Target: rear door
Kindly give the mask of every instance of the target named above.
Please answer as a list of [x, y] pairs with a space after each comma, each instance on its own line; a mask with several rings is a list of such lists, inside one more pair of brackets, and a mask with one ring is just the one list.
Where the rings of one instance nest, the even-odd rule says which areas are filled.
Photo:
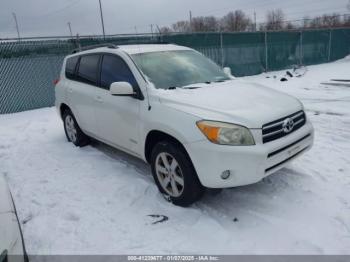
[[96, 96], [96, 91], [98, 83], [98, 78], [100, 58], [100, 54], [88, 54], [80, 56], [80, 57], [74, 78], [74, 81], [70, 81], [70, 83], [67, 88], [67, 92], [69, 103], [77, 120], [79, 125], [83, 131], [90, 133], [97, 136], [96, 119], [94, 113], [94, 108]]
[[123, 149], [132, 153], [136, 153], [138, 148], [139, 139], [138, 132], [140, 120], [139, 121], [140, 100], [129, 96], [112, 96], [109, 91], [111, 83], [122, 81], [129, 82], [133, 87], [135, 91], [139, 88], [135, 78], [125, 61], [119, 56], [112, 54], [104, 54], [101, 63], [100, 86], [96, 92], [96, 101], [95, 112], [97, 121], [98, 131], [102, 139]]

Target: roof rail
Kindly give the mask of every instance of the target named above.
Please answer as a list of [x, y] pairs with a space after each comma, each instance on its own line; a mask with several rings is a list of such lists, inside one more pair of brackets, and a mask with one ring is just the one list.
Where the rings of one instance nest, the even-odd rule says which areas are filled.
[[119, 48], [118, 46], [113, 44], [107, 43], [105, 44], [99, 44], [86, 46], [78, 48], [73, 50], [72, 53], [73, 54], [83, 51], [95, 49], [96, 48], [105, 47], [113, 49], [115, 49]]

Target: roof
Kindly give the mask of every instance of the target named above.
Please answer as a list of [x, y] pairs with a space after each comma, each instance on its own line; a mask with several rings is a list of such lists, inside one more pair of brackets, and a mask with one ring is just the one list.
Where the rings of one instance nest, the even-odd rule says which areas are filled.
[[187, 47], [170, 44], [135, 44], [133, 45], [121, 45], [116, 49], [111, 48], [107, 47], [99, 47], [91, 49], [84, 51], [78, 52], [74, 54], [70, 55], [71, 56], [77, 55], [78, 54], [82, 54], [93, 53], [97, 51], [102, 52], [106, 52], [111, 53], [118, 52], [118, 50], [121, 50], [131, 55], [133, 54], [144, 53], [157, 52], [166, 51], [187, 50], [191, 50], [191, 49]]

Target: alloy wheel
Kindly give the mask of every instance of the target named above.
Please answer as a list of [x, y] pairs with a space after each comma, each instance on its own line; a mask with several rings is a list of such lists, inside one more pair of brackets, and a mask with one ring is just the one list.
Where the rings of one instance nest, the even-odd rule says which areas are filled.
[[77, 131], [76, 129], [74, 120], [71, 115], [67, 115], [65, 119], [65, 123], [67, 135], [72, 143], [76, 142], [77, 138]]
[[183, 173], [178, 163], [174, 157], [168, 153], [162, 152], [157, 156], [156, 161], [155, 169], [159, 182], [166, 193], [170, 196], [175, 197], [180, 197], [184, 189], [184, 178]]

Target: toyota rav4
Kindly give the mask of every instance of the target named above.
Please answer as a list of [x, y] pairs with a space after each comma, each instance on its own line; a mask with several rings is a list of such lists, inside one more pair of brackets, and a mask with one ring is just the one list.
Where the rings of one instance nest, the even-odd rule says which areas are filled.
[[78, 50], [64, 59], [62, 70], [55, 89], [57, 111], [64, 122], [64, 128], [68, 141], [80, 147], [88, 144], [90, 137], [103, 142], [137, 157], [150, 164], [155, 182], [161, 192], [176, 205], [187, 206], [199, 199], [204, 193], [205, 188], [224, 188], [240, 186], [254, 183], [282, 168], [289, 162], [309, 149], [313, 143], [313, 128], [304, 111], [303, 106], [296, 98], [261, 85], [238, 79], [232, 76], [227, 67], [223, 69], [200, 53], [190, 48], [168, 44], [157, 45], [136, 45], [89, 47]]

